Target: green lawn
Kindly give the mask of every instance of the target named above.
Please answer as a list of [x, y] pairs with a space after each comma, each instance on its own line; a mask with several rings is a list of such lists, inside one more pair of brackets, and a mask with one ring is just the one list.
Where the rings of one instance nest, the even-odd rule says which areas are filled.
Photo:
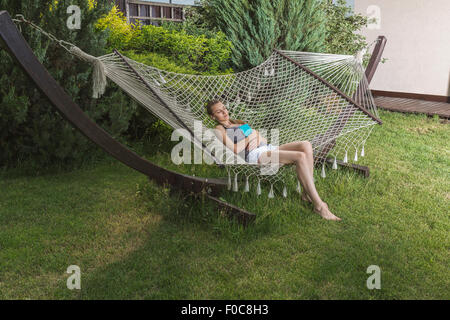
[[[254, 194], [223, 193], [222, 198], [259, 215], [257, 219], [247, 230], [227, 220], [205, 200], [196, 200], [157, 186], [142, 175], [111, 159], [75, 171], [24, 176], [15, 170], [3, 171], [0, 177], [0, 299], [321, 299], [450, 299], [449, 267], [450, 193], [449, 125], [441, 120], [420, 115], [392, 113], [381, 110], [380, 115], [384, 124], [376, 127], [366, 144], [364, 158], [359, 157], [359, 164], [370, 166], [371, 174], [369, 180], [352, 171], [327, 169], [327, 179], [321, 179], [319, 169], [315, 173], [317, 189], [332, 211], [344, 220], [340, 222], [325, 221], [312, 212], [312, 208], [291, 191], [288, 198], [267, 199], [267, 188], [259, 198]], [[370, 290], [366, 288], [367, 268], [377, 264], [381, 270], [381, 290]], [[68, 265], [78, 265], [81, 269], [81, 290], [67, 290]], [[216, 168], [193, 166], [179, 169], [198, 176], [219, 174]], [[156, 154], [151, 159], [167, 164], [167, 154]]]

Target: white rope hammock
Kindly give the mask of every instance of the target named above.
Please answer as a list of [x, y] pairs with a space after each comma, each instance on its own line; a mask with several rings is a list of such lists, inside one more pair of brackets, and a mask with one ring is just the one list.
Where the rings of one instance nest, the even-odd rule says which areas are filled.
[[[200, 143], [207, 130], [217, 125], [207, 116], [204, 103], [215, 98], [220, 98], [225, 104], [230, 112], [230, 118], [244, 120], [257, 130], [268, 133], [273, 129], [279, 130], [277, 145], [300, 140], [311, 141], [315, 155], [319, 154], [331, 142], [336, 141], [334, 147], [325, 154], [344, 158], [344, 163], [348, 161], [349, 153], [354, 153], [354, 161], [358, 161], [358, 150], [364, 157], [364, 144], [376, 122], [370, 115], [378, 116], [360, 60], [352, 56], [289, 51], [275, 51], [266, 61], [253, 69], [229, 75], [209, 76], [180, 74], [166, 71], [140, 63], [116, 53], [108, 54], [97, 59], [102, 62], [106, 76], [114, 82], [147, 109], [175, 129], [186, 129], [193, 134], [193, 142], [208, 154], [216, 150], [225, 150], [224, 154], [215, 153], [215, 161], [219, 164], [225, 164], [229, 174], [229, 185], [231, 189], [231, 176], [234, 175], [233, 190], [238, 191], [238, 176], [245, 177], [244, 191], [249, 190], [249, 178], [256, 177], [259, 185], [259, 180], [268, 180], [272, 185], [285, 179], [284, 168], [272, 167], [274, 173], [278, 169], [278, 174], [261, 174], [261, 168], [238, 159], [232, 151], [224, 148], [222, 143], [213, 137], [205, 146]], [[330, 83], [331, 88], [293, 62], [297, 62]], [[196, 120], [201, 122], [201, 133], [194, 126]], [[321, 176], [325, 176], [324, 165]], [[274, 196], [272, 188], [269, 197]], [[267, 137], [272, 144], [270, 133]], [[335, 161], [333, 168], [337, 168]], [[257, 186], [257, 193], [261, 191]]]
[[[280, 145], [290, 142], [308, 140], [313, 146], [315, 162], [322, 162], [322, 177], [326, 177], [324, 166], [326, 156], [334, 157], [333, 169], [337, 169], [336, 158], [342, 158], [345, 164], [352, 155], [354, 162], [358, 161], [358, 153], [364, 157], [364, 145], [379, 117], [361, 63], [363, 52], [355, 56], [276, 50], [261, 64], [249, 70], [233, 74], [210, 76], [181, 74], [166, 71], [134, 61], [116, 52], [99, 57], [90, 56], [73, 45], [67, 50], [72, 54], [94, 65], [94, 98], [100, 97], [104, 93], [107, 77], [115, 83], [149, 111], [175, 129], [186, 129], [195, 146], [202, 149], [209, 159], [227, 168], [229, 188], [238, 191], [239, 176], [246, 182], [242, 191], [249, 191], [249, 180], [256, 181], [256, 193], [261, 194], [260, 181], [265, 180], [271, 184], [270, 197], [274, 196], [273, 185], [279, 183], [284, 184], [282, 195], [287, 196], [286, 183], [288, 179], [296, 178], [289, 166], [274, 166], [266, 168], [265, 174], [261, 174], [261, 166], [246, 163], [213, 136], [206, 142], [204, 136], [216, 125], [206, 113], [205, 104], [210, 100], [219, 98], [226, 105], [232, 119], [240, 119], [249, 123], [252, 128], [265, 133], [269, 143]], [[279, 130], [278, 141], [270, 141], [272, 129]], [[200, 122], [200, 130], [194, 125]], [[299, 181], [296, 190], [301, 191]], [[271, 170], [278, 173], [269, 174]]]

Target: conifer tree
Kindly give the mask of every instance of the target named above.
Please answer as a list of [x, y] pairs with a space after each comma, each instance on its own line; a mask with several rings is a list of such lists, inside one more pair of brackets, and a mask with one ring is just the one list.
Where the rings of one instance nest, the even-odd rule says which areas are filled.
[[225, 33], [234, 46], [232, 60], [235, 70], [244, 70], [259, 64], [269, 57], [273, 49], [308, 51], [323, 51], [325, 44], [326, 33], [324, 12], [319, 9], [322, 0], [202, 0], [202, 8], [199, 9], [211, 27], [216, 27]]

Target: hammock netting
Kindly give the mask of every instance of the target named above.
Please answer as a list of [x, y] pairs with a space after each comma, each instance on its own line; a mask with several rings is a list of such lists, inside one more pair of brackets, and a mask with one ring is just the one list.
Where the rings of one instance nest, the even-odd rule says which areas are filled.
[[[220, 99], [229, 110], [230, 118], [243, 120], [262, 133], [274, 146], [296, 141], [310, 141], [313, 147], [315, 162], [324, 163], [327, 157], [334, 158], [333, 168], [336, 169], [336, 158], [342, 158], [345, 164], [352, 155], [354, 161], [358, 161], [358, 152], [364, 157], [364, 145], [378, 119], [378, 115], [360, 59], [353, 56], [276, 50], [265, 62], [249, 70], [232, 74], [211, 76], [180, 74], [166, 71], [134, 61], [116, 52], [97, 58], [103, 65], [106, 76], [152, 113], [175, 129], [184, 129], [195, 146], [202, 149], [205, 155], [219, 164], [225, 165], [228, 171], [229, 189], [233, 183], [233, 190], [238, 191], [238, 177], [245, 181], [244, 191], [249, 191], [249, 180], [257, 180], [257, 193], [260, 193], [260, 181], [265, 180], [272, 184], [269, 196], [273, 196], [273, 185], [280, 183], [285, 185], [288, 179], [296, 179], [292, 166], [269, 166], [262, 170], [261, 166], [248, 163], [223, 145], [215, 136], [208, 133], [217, 125], [206, 113], [205, 104], [211, 99]], [[324, 166], [321, 175], [325, 175]], [[286, 196], [286, 187], [282, 194]]]

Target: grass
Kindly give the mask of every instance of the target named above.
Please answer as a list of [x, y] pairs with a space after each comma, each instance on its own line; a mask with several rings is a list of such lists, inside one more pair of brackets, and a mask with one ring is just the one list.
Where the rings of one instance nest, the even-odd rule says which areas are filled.
[[[196, 199], [157, 186], [138, 173], [113, 160], [67, 172], [50, 172], [32, 176], [20, 174], [20, 170], [2, 171], [0, 180], [0, 299], [312, 299], [450, 299], [449, 266], [450, 192], [449, 127], [438, 119], [421, 115], [393, 113], [380, 110], [383, 126], [376, 127], [365, 146], [366, 156], [357, 162], [369, 166], [371, 171], [369, 180], [348, 170], [327, 170], [327, 179], [321, 179], [319, 169], [315, 173], [316, 185], [320, 195], [343, 221], [329, 223], [313, 213], [311, 205], [304, 203], [292, 191], [288, 198], [267, 199], [267, 187], [259, 198], [253, 193], [247, 194], [224, 192], [222, 198], [257, 214], [257, 220], [247, 229], [227, 220], [204, 199]], [[381, 290], [367, 290], [367, 268], [377, 264], [381, 270]], [[67, 290], [68, 265], [78, 265], [81, 269], [81, 290]], [[176, 170], [200, 176], [223, 174], [213, 167], [185, 166]], [[153, 161], [167, 164], [167, 154], [160, 153], [151, 156]]]

